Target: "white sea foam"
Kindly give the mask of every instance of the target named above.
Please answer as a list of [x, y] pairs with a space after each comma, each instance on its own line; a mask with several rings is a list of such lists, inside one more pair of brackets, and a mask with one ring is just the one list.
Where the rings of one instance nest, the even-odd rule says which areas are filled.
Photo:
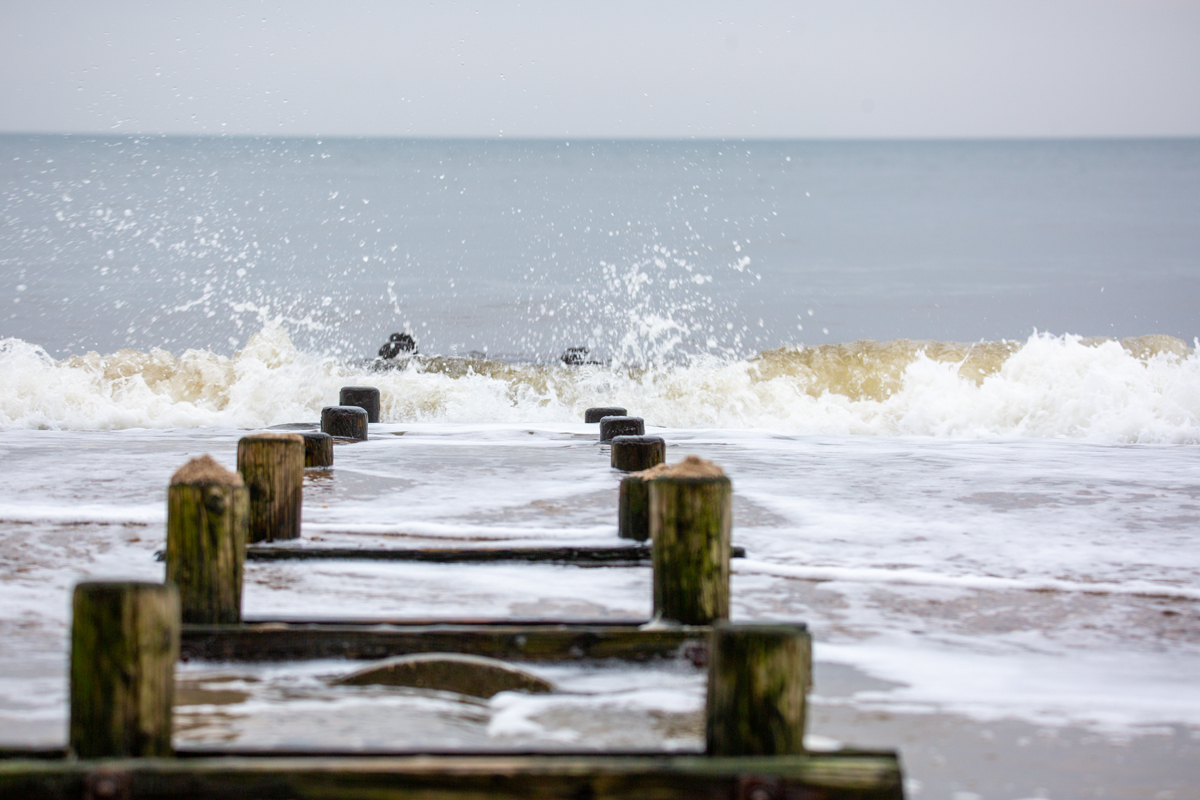
[[1121, 342], [1035, 334], [1023, 343], [858, 342], [842, 345], [780, 348], [747, 360], [697, 358], [686, 364], [645, 368], [527, 365], [454, 358], [428, 358], [401, 370], [374, 371], [297, 350], [281, 327], [266, 327], [232, 358], [190, 349], [178, 357], [161, 350], [90, 354], [56, 361], [37, 346], [13, 338], [0, 342], [0, 427], [74, 429], [167, 428], [213, 426], [245, 428], [316, 419], [322, 406], [335, 403], [341, 385], [372, 384], [381, 389], [384, 420], [396, 422], [563, 422], [579, 419], [584, 408], [598, 404], [623, 404], [652, 424], [678, 428], [740, 428], [811, 434], [910, 435], [956, 438], [1063, 437], [1103, 442], [1200, 442], [1200, 356], [1178, 339], [1152, 336]]

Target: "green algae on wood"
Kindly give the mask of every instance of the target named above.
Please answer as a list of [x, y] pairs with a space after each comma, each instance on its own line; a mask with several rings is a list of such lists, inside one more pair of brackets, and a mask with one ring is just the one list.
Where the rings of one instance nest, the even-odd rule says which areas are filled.
[[660, 463], [647, 469], [629, 474], [623, 477], [619, 488], [618, 511], [618, 534], [622, 538], [645, 542], [650, 539], [650, 482], [658, 475], [670, 469], [668, 465]]
[[731, 756], [776, 756], [803, 754], [807, 693], [811, 683], [811, 639], [804, 624], [733, 624], [725, 622], [714, 625], [710, 638], [709, 651], [706, 720], [706, 750], [710, 755]]
[[732, 484], [717, 465], [689, 455], [684, 461], [657, 472], [650, 482], [650, 529], [653, 570], [653, 606], [656, 617], [689, 625], [704, 625], [728, 618], [730, 598], [729, 584], [731, 547], [732, 507]]
[[788, 798], [820, 798], [824, 800], [903, 800], [903, 776], [895, 752], [844, 752], [775, 757], [715, 757], [699, 755], [495, 754], [344, 756], [316, 753], [290, 757], [221, 755], [97, 762], [61, 760], [0, 762], [0, 795], [30, 799], [97, 796], [97, 783], [108, 776], [124, 790], [117, 796], [149, 800], [153, 798], [370, 798], [374, 800], [412, 800], [435, 797], [445, 800], [511, 800], [531, 798], [588, 798], [595, 800], [738, 798], [745, 800], [784, 800]]
[[240, 476], [225, 469], [208, 455], [190, 461], [173, 475], [168, 491], [166, 562], [166, 580], [178, 587], [183, 623], [240, 623], [243, 573], [249, 522], [249, 493]]
[[171, 756], [172, 713], [175, 663], [180, 651], [180, 621], [179, 596], [174, 586], [141, 582], [82, 582], [74, 588], [70, 662], [70, 702], [69, 749], [78, 759]]

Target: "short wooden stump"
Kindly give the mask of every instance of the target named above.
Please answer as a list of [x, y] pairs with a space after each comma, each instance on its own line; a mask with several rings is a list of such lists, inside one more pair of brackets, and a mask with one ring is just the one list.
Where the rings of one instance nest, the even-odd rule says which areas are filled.
[[341, 387], [339, 395], [339, 406], [356, 406], [366, 410], [369, 423], [376, 423], [380, 421], [381, 400], [380, 390], [374, 387], [355, 386]]
[[665, 462], [665, 439], [657, 436], [644, 436], [620, 435], [611, 439], [611, 452], [610, 463], [613, 468], [628, 472], [635, 472], [647, 469]]
[[599, 423], [603, 417], [610, 416], [626, 416], [627, 410], [622, 407], [593, 407], [585, 410], [584, 419], [585, 423]]
[[326, 407], [322, 409], [321, 418], [321, 431], [334, 437], [365, 441], [368, 437], [368, 414], [366, 410], [357, 406], [339, 406]]
[[600, 442], [607, 442], [618, 436], [626, 435], [641, 436], [645, 434], [644, 420], [640, 417], [618, 416], [605, 416], [600, 421]]
[[324, 467], [329, 467], [333, 465], [333, 438], [328, 433], [308, 431], [301, 434], [304, 438], [305, 452], [305, 468]]

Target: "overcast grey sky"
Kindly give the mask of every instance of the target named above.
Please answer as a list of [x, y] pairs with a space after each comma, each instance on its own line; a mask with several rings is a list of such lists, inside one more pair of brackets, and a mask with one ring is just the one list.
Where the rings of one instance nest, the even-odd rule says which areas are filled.
[[1200, 0], [930, 0], [783, 2], [474, 2], [119, 2], [0, 1], [0, 131], [553, 137], [926, 137], [1200, 135]]

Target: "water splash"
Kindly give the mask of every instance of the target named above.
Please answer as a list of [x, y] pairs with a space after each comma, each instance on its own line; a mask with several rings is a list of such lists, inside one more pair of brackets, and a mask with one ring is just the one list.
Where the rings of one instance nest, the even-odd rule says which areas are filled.
[[1121, 341], [1035, 334], [1024, 342], [946, 343], [903, 340], [779, 348], [747, 359], [699, 355], [677, 364], [641, 366], [519, 364], [483, 357], [415, 356], [404, 368], [384, 371], [297, 349], [281, 325], [267, 325], [231, 358], [198, 349], [175, 356], [163, 350], [123, 350], [104, 356], [94, 353], [56, 361], [41, 348], [13, 338], [0, 342], [0, 427], [85, 429], [218, 426], [255, 427], [317, 419], [322, 406], [335, 403], [342, 385], [362, 384], [380, 387], [385, 422], [575, 422], [587, 406], [614, 403], [629, 408], [653, 425], [686, 428], [756, 428], [796, 434], [916, 435], [953, 438], [1067, 437], [1106, 442], [1200, 442], [1200, 357], [1182, 341], [1167, 336], [1145, 336]]

